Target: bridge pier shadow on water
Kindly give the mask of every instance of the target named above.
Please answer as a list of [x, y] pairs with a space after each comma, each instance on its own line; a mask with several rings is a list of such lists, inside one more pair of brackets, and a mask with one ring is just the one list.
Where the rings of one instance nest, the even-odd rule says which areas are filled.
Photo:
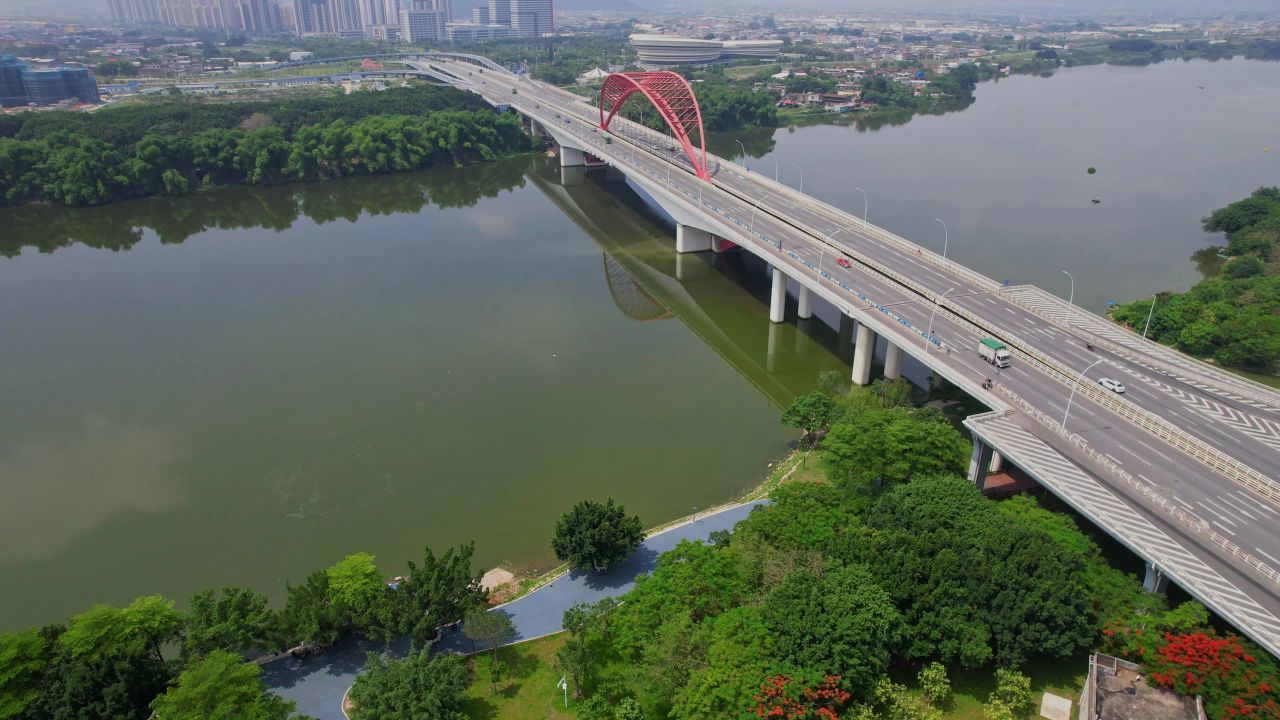
[[[650, 322], [677, 318], [780, 407], [786, 407], [795, 396], [814, 389], [819, 374], [834, 370], [848, 383], [853, 355], [851, 324], [841, 322], [840, 310], [815, 296], [812, 319], [796, 318], [798, 283], [789, 282], [786, 320], [773, 324], [768, 317], [771, 278], [767, 261], [747, 251], [676, 253], [674, 220], [632, 183], [619, 181], [615, 170], [558, 167], [553, 158], [538, 157], [528, 166], [527, 177], [601, 247], [608, 288], [622, 314], [632, 320]], [[908, 357], [903, 364], [903, 375], [920, 388], [928, 388], [930, 370]], [[876, 375], [883, 366], [885, 340], [880, 338], [876, 353]]]

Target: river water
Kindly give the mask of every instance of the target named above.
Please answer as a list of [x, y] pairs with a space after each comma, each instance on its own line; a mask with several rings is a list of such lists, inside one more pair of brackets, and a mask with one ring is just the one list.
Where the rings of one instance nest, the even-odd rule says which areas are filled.
[[[623, 185], [560, 170], [551, 158], [528, 157], [479, 167], [263, 189], [231, 188], [182, 199], [156, 199], [88, 209], [22, 208], [0, 217], [0, 588], [0, 631], [57, 620], [91, 605], [157, 592], [181, 599], [208, 586], [249, 585], [279, 598], [285, 585], [356, 550], [372, 551], [390, 576], [421, 552], [475, 539], [479, 566], [535, 567], [551, 562], [548, 540], [555, 517], [579, 499], [615, 497], [650, 526], [732, 497], [760, 480], [794, 436], [777, 425], [778, 409], [829, 368], [847, 372], [848, 358], [822, 323], [769, 325], [761, 265], [736, 255], [675, 257], [670, 226]], [[1062, 268], [1076, 275], [1076, 300], [1091, 307], [1193, 283], [1198, 275], [1189, 255], [1212, 241], [1197, 229], [1199, 216], [1277, 178], [1280, 140], [1280, 64], [1235, 62], [1070, 69], [1050, 79], [1018, 77], [982, 85], [971, 108], [873, 131], [823, 126], [745, 134], [752, 169], [778, 172], [821, 198], [861, 213], [860, 185], [869, 192], [870, 219], [909, 237], [941, 240], [940, 216], [950, 224], [950, 255], [992, 275], [1066, 292]], [[718, 137], [714, 148], [727, 155], [735, 137]]]

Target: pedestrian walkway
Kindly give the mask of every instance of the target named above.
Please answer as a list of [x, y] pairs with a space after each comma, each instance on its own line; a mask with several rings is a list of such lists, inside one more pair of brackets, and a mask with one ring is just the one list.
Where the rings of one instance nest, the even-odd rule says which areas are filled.
[[[731, 507], [666, 530], [650, 537], [623, 563], [602, 573], [576, 571], [564, 574], [542, 588], [493, 610], [507, 614], [511, 619], [516, 632], [513, 642], [520, 642], [559, 632], [564, 611], [578, 603], [592, 603], [606, 597], [622, 595], [632, 589], [636, 576], [653, 571], [659, 555], [673, 548], [683, 540], [705, 540], [715, 531], [730, 530], [755, 507], [767, 501], [762, 500]], [[264, 666], [263, 677], [270, 689], [286, 699], [297, 701], [297, 712], [322, 720], [344, 720], [341, 705], [343, 696], [362, 667], [368, 652], [384, 652], [399, 657], [408, 652], [408, 641], [403, 639], [389, 646], [363, 638], [346, 638], [333, 646], [323, 655], [297, 660], [290, 658]], [[445, 631], [433, 651], [471, 652], [475, 649], [457, 626]]]

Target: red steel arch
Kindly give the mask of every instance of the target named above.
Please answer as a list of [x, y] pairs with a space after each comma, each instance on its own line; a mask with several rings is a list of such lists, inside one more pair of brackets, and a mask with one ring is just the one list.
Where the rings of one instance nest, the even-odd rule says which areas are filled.
[[[622, 72], [609, 74], [601, 85], [599, 104], [602, 130], [607, 130], [611, 121], [628, 98], [638, 92], [646, 96], [662, 116], [682, 146], [698, 177], [704, 180], [711, 180], [707, 169], [705, 143], [701, 113], [691, 86], [680, 74], [669, 71], [653, 72]], [[690, 138], [696, 128], [701, 156], [696, 151]]]

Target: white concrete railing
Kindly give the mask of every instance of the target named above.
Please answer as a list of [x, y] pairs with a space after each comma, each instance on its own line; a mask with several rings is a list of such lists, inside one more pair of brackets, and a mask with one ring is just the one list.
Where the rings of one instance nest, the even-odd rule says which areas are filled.
[[[1273, 502], [1280, 504], [1280, 486], [1263, 474], [1189, 434], [1156, 415], [1091, 384], [1082, 383], [1077, 392], [1225, 476]], [[979, 335], [988, 334], [999, 338], [1048, 376], [1069, 387], [1080, 380], [1074, 371], [1035, 349], [1033, 345], [1002, 329], [993, 329], [983, 319], [941, 297], [937, 293], [841, 242], [829, 239], [820, 231], [796, 220], [770, 213], [774, 218], [807, 234], [814, 241], [850, 256], [869, 269], [894, 281], [921, 297], [937, 304], [938, 310], [957, 322], [970, 327]], [[924, 251], [909, 241], [856, 218], [852, 218], [867, 234], [906, 249], [921, 251], [919, 257], [925, 257]], [[963, 266], [943, 260], [930, 251], [931, 262], [945, 263], [948, 271], [967, 275], [980, 286], [999, 287], [994, 281]], [[812, 205], [820, 206], [830, 212], [844, 214], [842, 211], [778, 183], [764, 179], [767, 183]], [[713, 183], [714, 187], [754, 207], [756, 201], [721, 183]], [[712, 209], [740, 227], [742, 222], [729, 217], [727, 212], [713, 205]], [[766, 236], [752, 232], [776, 247], [781, 248], [781, 243]], [[926, 338], [940, 348], [945, 346], [934, 338]], [[670, 163], [673, 167], [688, 171], [682, 164]], [[640, 151], [649, 154], [647, 149], [639, 147]], [[699, 205], [706, 205], [699, 196]], [[909, 327], [911, 323], [898, 320]]]
[[[1194, 458], [1203, 464], [1275, 503], [1280, 504], [1280, 487], [1270, 478], [1159, 417], [1110, 392], [1091, 384], [1081, 383], [1078, 392], [1096, 403]], [[957, 322], [969, 326], [979, 335], [989, 334], [1002, 340], [1045, 374], [1069, 387], [1080, 381], [1077, 373], [1037, 350], [1032, 344], [1005, 330], [993, 328], [983, 319], [943, 298], [928, 288], [842, 243], [826, 239], [820, 232], [800, 222], [773, 214], [775, 218], [805, 232], [814, 240], [846, 254], [873, 271], [889, 278], [923, 298], [937, 304], [939, 312], [944, 313]], [[719, 188], [750, 204], [755, 203], [733, 190], [716, 184]]]
[[1050, 431], [1069, 442], [1138, 492], [1148, 501], [1186, 527], [1217, 545], [1271, 582], [1280, 585], [1280, 572], [1249, 553], [1225, 536], [1213, 530], [1208, 522], [1172, 503], [1156, 492], [1147, 484], [1140, 481], [1104, 454], [1094, 448], [1078, 434], [1067, 431], [1058, 423], [1002, 384], [997, 388], [1025, 413], [1035, 419]]

